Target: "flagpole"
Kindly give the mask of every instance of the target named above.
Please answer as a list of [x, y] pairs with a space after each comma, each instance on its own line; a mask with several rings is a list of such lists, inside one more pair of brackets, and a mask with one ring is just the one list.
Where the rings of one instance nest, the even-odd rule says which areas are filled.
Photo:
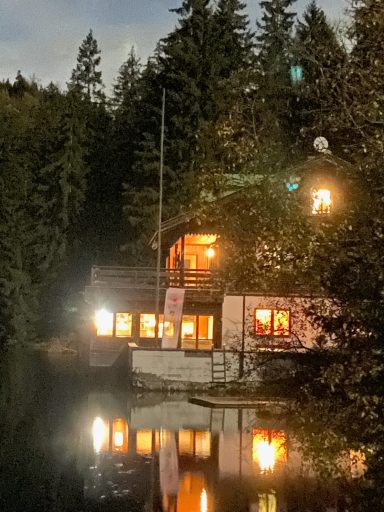
[[160, 155], [159, 199], [158, 218], [158, 229], [157, 252], [156, 285], [156, 333], [157, 342], [159, 343], [159, 323], [160, 301], [160, 281], [161, 259], [161, 234], [162, 214], [163, 192], [163, 168], [164, 146], [164, 135], [165, 113], [165, 89], [162, 90], [162, 102], [161, 125]]

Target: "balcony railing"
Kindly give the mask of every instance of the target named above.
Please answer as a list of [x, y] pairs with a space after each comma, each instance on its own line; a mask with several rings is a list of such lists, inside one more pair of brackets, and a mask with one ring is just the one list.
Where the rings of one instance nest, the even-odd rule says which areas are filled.
[[[156, 269], [149, 267], [122, 267], [100, 266], [93, 266], [91, 273], [91, 286], [111, 288], [133, 288], [147, 290], [152, 290], [156, 288], [157, 278], [157, 274]], [[188, 270], [178, 269], [160, 269], [160, 288], [165, 289], [172, 287], [178, 287], [190, 289], [214, 289], [211, 270], [198, 269]]]

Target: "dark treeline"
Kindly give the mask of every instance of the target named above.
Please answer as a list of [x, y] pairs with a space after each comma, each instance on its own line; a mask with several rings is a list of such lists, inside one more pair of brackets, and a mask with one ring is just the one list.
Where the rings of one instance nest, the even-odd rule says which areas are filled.
[[[101, 52], [91, 30], [81, 45], [65, 91], [51, 84], [44, 88], [19, 74], [12, 84], [8, 79], [0, 84], [0, 216], [0, 336], [2, 341], [25, 341], [73, 328], [71, 317], [67, 326], [65, 315], [75, 311], [78, 292], [84, 287], [91, 264], [147, 265], [152, 263], [148, 240], [155, 227], [158, 201], [158, 177], [162, 90], [166, 89], [166, 101], [164, 218], [174, 215], [196, 203], [207, 180], [215, 179], [217, 169], [231, 173], [250, 173], [260, 169], [265, 175], [293, 163], [311, 151], [314, 138], [321, 134], [329, 139], [336, 154], [354, 156], [351, 148], [361, 147], [358, 129], [350, 130], [339, 107], [345, 100], [345, 80], [358, 50], [346, 52], [339, 35], [318, 6], [313, 1], [300, 18], [293, 11], [294, 0], [266, 0], [261, 3], [262, 15], [253, 34], [243, 3], [238, 0], [185, 0], [175, 13], [178, 19], [176, 29], [159, 41], [152, 56], [143, 64], [132, 49], [118, 72], [110, 98], [105, 93], [101, 71]], [[375, 12], [376, 2], [366, 0], [361, 8]], [[352, 33], [353, 44], [364, 44]], [[356, 26], [356, 16], [351, 19], [351, 26]]]

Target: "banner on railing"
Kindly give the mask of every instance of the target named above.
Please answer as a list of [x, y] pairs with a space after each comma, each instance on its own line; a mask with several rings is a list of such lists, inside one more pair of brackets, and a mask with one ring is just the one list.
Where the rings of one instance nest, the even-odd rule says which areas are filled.
[[185, 290], [178, 288], [168, 288], [166, 294], [164, 309], [164, 317], [162, 341], [162, 348], [177, 348], [182, 317]]

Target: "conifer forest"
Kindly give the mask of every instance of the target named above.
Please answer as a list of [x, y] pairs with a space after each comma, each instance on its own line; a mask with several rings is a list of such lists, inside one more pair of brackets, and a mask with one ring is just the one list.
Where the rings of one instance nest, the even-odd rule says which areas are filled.
[[312, 1], [302, 15], [296, 16], [294, 0], [268, 0], [261, 2], [262, 13], [254, 31], [240, 0], [221, 0], [214, 4], [206, 0], [185, 0], [174, 13], [177, 23], [174, 30], [160, 40], [147, 62], [141, 62], [132, 49], [116, 74], [112, 92], [106, 95], [102, 74], [102, 51], [91, 29], [80, 45], [76, 61], [65, 88], [61, 90], [53, 83], [44, 88], [18, 72], [15, 81], [5, 76], [0, 85], [0, 160], [1, 164], [0, 311], [0, 339], [4, 342], [29, 340], [69, 328], [65, 321], [77, 307], [78, 293], [86, 282], [91, 264], [151, 265], [153, 256], [147, 243], [156, 226], [162, 89], [166, 90], [164, 205], [163, 219], [168, 218], [196, 204], [201, 188], [218, 167], [233, 173], [249, 173], [252, 168], [267, 175], [292, 164], [311, 151], [314, 138], [319, 135], [328, 138], [333, 153], [351, 162], [381, 189], [378, 177], [382, 163], [383, 6], [381, 1], [367, 0], [356, 3], [343, 30], [329, 22], [326, 14]]
[[[294, 420], [303, 445], [319, 459], [324, 475], [329, 469], [327, 457], [353, 449], [364, 452], [365, 479], [351, 490], [350, 501], [333, 508], [291, 508], [298, 511], [333, 510], [338, 512], [383, 511], [384, 499], [384, 327], [384, 0], [351, 0], [343, 22], [338, 24], [313, 0], [298, 14], [295, 0], [261, 0], [258, 19], [252, 21], [242, 0], [177, 0], [179, 6], [173, 10], [174, 29], [159, 40], [148, 59], [143, 61], [132, 46], [109, 88], [103, 82], [103, 48], [99, 46], [96, 31], [90, 29], [80, 44], [65, 86], [45, 85], [15, 69], [15, 77], [0, 76], [0, 352], [70, 335], [84, 324], [84, 292], [93, 265], [156, 268], [156, 254], [149, 242], [158, 228], [160, 147], [163, 91], [165, 95], [164, 152], [162, 220], [193, 211], [198, 223], [208, 221], [219, 228], [226, 260], [217, 276], [231, 289], [266, 292], [277, 282], [295, 276], [297, 285], [313, 284], [322, 295], [333, 298], [335, 309], [319, 310], [314, 302], [306, 312], [313, 326], [325, 333], [306, 354], [294, 380], [301, 417]], [[316, 153], [315, 140], [328, 143], [325, 153], [344, 165], [353, 199], [339, 223], [318, 222], [315, 229], [288, 193], [302, 185], [290, 171]], [[252, 184], [229, 202], [211, 200], [232, 193], [232, 183]], [[327, 424], [326, 431], [317, 419]]]

